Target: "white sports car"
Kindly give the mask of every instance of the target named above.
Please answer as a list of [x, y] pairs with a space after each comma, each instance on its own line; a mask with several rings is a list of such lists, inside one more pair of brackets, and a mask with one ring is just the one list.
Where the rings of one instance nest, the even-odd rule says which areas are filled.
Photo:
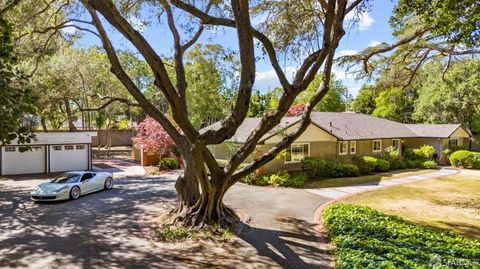
[[55, 201], [71, 199], [72, 200], [76, 200], [82, 195], [101, 190], [109, 190], [113, 188], [114, 181], [112, 173], [103, 172], [81, 171], [73, 171], [61, 174], [49, 182], [43, 183], [32, 190], [31, 195], [32, 200], [37, 201]]

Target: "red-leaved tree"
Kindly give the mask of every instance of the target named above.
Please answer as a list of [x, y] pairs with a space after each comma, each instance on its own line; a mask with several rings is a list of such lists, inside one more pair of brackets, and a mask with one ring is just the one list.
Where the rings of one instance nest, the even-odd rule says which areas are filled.
[[145, 120], [140, 123], [135, 129], [137, 132], [137, 134], [132, 140], [135, 147], [142, 149], [150, 153], [157, 153], [162, 156], [166, 156], [170, 155], [174, 142], [162, 126], [155, 120], [151, 117], [147, 116]]
[[289, 109], [286, 114], [288, 116], [298, 116], [302, 115], [305, 110], [305, 104], [298, 104], [296, 105], [292, 105]]

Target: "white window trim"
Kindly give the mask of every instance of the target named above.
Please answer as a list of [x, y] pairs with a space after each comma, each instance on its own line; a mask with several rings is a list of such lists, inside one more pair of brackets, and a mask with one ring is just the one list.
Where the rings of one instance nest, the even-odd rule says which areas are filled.
[[460, 142], [459, 138], [449, 138], [447, 146], [450, 146], [450, 141], [452, 140], [456, 140], [456, 146], [460, 146], [460, 145], [459, 141]]
[[395, 150], [400, 150], [401, 148], [401, 140], [399, 139], [392, 139], [392, 145], [394, 148], [394, 141], [398, 141], [398, 148]]
[[[372, 143], [372, 152], [381, 152], [382, 150], [382, 140], [373, 140]], [[380, 148], [377, 150], [375, 150], [375, 142], [378, 142], [376, 141], [380, 142]]]
[[[348, 141], [340, 141], [339, 143], [339, 147], [338, 149], [339, 155], [347, 155], [349, 150], [349, 148]], [[341, 151], [342, 147], [342, 144], [346, 144], [346, 148], [345, 146], [346, 151], [342, 153]]]
[[[64, 148], [60, 145], [53, 145], [52, 147], [52, 151], [62, 151], [63, 149]], [[55, 149], [58, 148], [59, 147], [59, 149]]]
[[[292, 143], [288, 148], [287, 150], [290, 150], [290, 156], [292, 153], [291, 151], [292, 147], [293, 146], [304, 145], [308, 145], [308, 152], [307, 157], [310, 157], [310, 143]], [[285, 163], [300, 163], [301, 161], [302, 160], [298, 161], [296, 161], [290, 160], [292, 161], [287, 161], [285, 157]]]
[[[350, 154], [356, 154], [356, 141], [350, 141], [350, 146], [348, 150], [350, 151]], [[352, 146], [353, 144], [354, 151], [352, 151]]]

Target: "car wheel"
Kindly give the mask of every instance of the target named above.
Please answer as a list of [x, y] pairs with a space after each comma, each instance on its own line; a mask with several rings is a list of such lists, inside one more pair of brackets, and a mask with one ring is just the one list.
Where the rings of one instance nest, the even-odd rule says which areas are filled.
[[104, 185], [104, 189], [107, 190], [109, 190], [113, 188], [113, 179], [110, 177], [108, 177], [105, 181]]
[[75, 200], [79, 198], [81, 193], [80, 188], [78, 186], [74, 186], [70, 191], [70, 198], [71, 200]]

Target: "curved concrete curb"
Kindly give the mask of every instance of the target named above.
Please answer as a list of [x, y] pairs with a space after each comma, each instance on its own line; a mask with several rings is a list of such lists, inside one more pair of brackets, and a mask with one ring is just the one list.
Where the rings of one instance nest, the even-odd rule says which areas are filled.
[[[327, 233], [325, 229], [323, 220], [321, 215], [324, 209], [330, 205], [337, 202], [348, 198], [354, 196], [362, 194], [368, 192], [389, 188], [410, 183], [414, 183], [419, 181], [412, 182], [407, 182], [400, 184], [389, 186], [385, 186], [381, 188], [375, 189], [367, 189], [351, 194], [338, 198], [333, 199], [327, 202], [322, 204], [318, 207], [316, 209], [314, 213], [314, 218], [313, 222], [316, 226], [314, 227], [317, 232], [318, 236], [322, 243], [326, 243], [330, 245], [332, 251], [335, 251], [335, 246], [332, 245], [330, 238]], [[460, 173], [459, 169], [451, 168], [445, 169], [438, 169], [441, 170], [455, 170], [455, 173], [453, 173], [436, 177], [428, 178], [431, 179], [438, 178], [440, 177], [454, 175]], [[424, 179], [427, 180], [429, 179]]]

